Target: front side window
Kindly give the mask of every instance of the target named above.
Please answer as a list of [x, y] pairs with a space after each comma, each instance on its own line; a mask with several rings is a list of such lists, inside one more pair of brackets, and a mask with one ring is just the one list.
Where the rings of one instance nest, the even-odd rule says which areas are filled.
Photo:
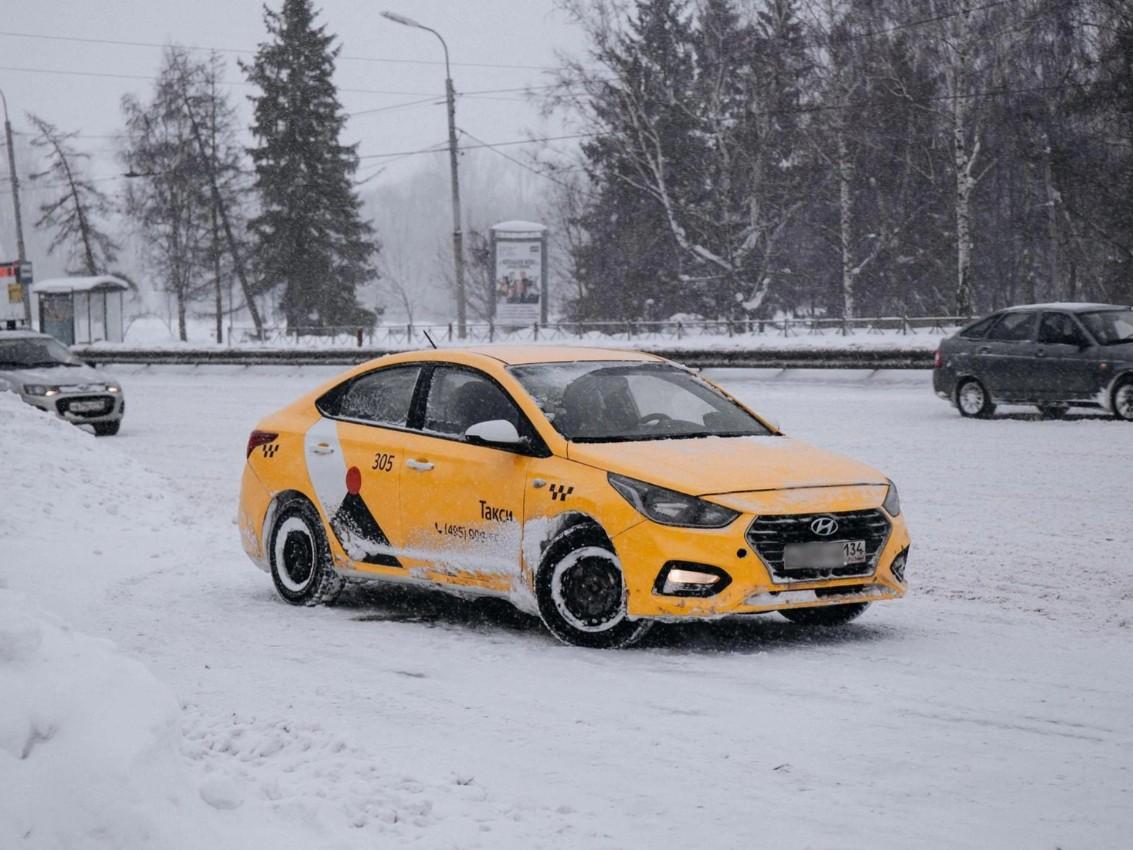
[[425, 408], [424, 431], [460, 438], [470, 426], [486, 421], [503, 420], [510, 422], [522, 436], [531, 429], [515, 404], [499, 386], [485, 376], [475, 371], [440, 366], [433, 372]]
[[1038, 342], [1045, 344], [1083, 345], [1086, 341], [1074, 321], [1069, 315], [1061, 313], [1045, 313], [1039, 327]]
[[1080, 314], [1081, 319], [1100, 344], [1105, 345], [1110, 345], [1128, 342], [1133, 342], [1133, 309], [1097, 311]]
[[63, 345], [51, 338], [31, 337], [0, 340], [0, 369], [46, 368], [60, 366], [82, 366], [82, 361]]
[[567, 439], [579, 442], [603, 442], [720, 436], [767, 436], [773, 434], [766, 426], [733, 401], [689, 371], [663, 363], [599, 361], [587, 362], [540, 364], [512, 367], [511, 371], [544, 412], [550, 422]]
[[1015, 342], [1031, 340], [1037, 314], [1032, 312], [1005, 313], [995, 326], [991, 328], [987, 335], [987, 339], [996, 341]]
[[332, 390], [319, 400], [318, 407], [326, 415], [356, 420], [372, 424], [404, 428], [407, 423], [413, 396], [420, 370], [419, 365], [385, 368], [356, 378]]

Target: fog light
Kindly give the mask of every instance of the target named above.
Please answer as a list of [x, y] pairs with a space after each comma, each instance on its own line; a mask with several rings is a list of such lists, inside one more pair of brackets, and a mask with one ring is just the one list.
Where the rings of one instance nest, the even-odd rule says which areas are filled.
[[890, 567], [890, 570], [894, 578], [899, 582], [905, 583], [905, 571], [909, 549], [906, 548], [895, 558]]
[[718, 567], [690, 562], [671, 561], [666, 563], [659, 574], [653, 592], [664, 595], [704, 597], [715, 595], [731, 583], [731, 578], [726, 571]]

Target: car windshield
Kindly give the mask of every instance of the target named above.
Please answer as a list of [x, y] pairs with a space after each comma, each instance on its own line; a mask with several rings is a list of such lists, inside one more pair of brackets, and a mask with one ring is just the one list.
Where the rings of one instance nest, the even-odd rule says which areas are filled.
[[662, 363], [616, 361], [590, 361], [515, 366], [510, 370], [533, 398], [559, 433], [574, 442], [611, 442], [720, 436], [727, 437], [772, 435], [772, 431], [736, 403], [687, 370]]
[[1133, 309], [1121, 309], [1081, 313], [1079, 317], [1100, 344], [1105, 345], [1133, 342]]
[[63, 366], [82, 366], [82, 361], [60, 343], [51, 338], [29, 337], [0, 340], [0, 369], [16, 369], [43, 368]]

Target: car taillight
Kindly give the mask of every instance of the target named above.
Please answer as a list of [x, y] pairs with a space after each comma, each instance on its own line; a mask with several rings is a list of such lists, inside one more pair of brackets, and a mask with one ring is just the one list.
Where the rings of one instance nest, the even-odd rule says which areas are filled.
[[250, 456], [255, 449], [260, 446], [272, 443], [277, 439], [278, 434], [276, 433], [257, 430], [253, 430], [248, 439], [246, 450], [246, 458]]
[[934, 368], [941, 368], [943, 364], [943, 359], [941, 349], [936, 349], [934, 357]]

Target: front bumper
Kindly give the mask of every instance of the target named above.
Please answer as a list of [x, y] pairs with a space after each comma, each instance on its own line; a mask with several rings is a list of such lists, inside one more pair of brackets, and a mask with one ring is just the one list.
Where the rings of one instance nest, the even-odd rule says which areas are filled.
[[[758, 516], [767, 517], [767, 513], [747, 513], [724, 529], [705, 530], [665, 527], [645, 520], [615, 537], [613, 542], [621, 564], [627, 588], [627, 610], [630, 617], [669, 619], [710, 618], [759, 613], [789, 608], [810, 607], [899, 598], [905, 594], [904, 565], [910, 543], [903, 517], [889, 517], [878, 505], [875, 509], [889, 522], [888, 534], [876, 548], [866, 566], [848, 571], [851, 575], [785, 581], [782, 573], [762, 557], [746, 533]], [[730, 579], [717, 594], [707, 596], [683, 596], [661, 593], [657, 579], [667, 563], [675, 561], [700, 564], [725, 572]], [[846, 507], [822, 503], [821, 499], [789, 514], [779, 513], [776, 518], [794, 515], [822, 513], [838, 516], [846, 511]]]
[[124, 393], [92, 392], [61, 392], [48, 396], [21, 394], [21, 398], [27, 403], [75, 424], [92, 424], [118, 421], [124, 416], [125, 402]]

